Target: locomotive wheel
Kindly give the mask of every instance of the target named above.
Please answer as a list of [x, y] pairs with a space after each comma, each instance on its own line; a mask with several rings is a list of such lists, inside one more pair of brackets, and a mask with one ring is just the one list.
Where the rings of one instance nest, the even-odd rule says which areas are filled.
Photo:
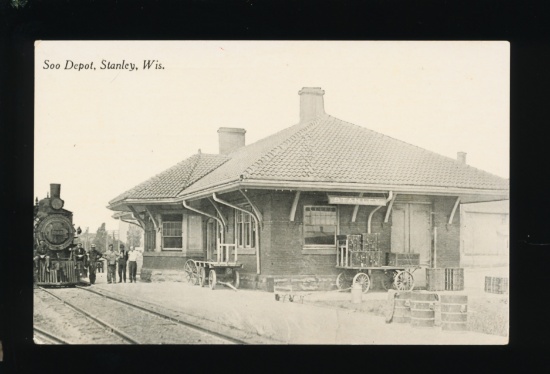
[[198, 278], [199, 286], [202, 287], [204, 286], [206, 277], [206, 272], [205, 268], [201, 266], [202, 267], [198, 267]]
[[395, 276], [394, 281], [394, 285], [396, 290], [405, 291], [409, 291], [413, 289], [414, 285], [414, 279], [412, 275], [412, 274], [407, 271], [399, 271]]
[[347, 272], [341, 272], [337, 277], [336, 282], [337, 288], [340, 290], [348, 289], [351, 288], [352, 283], [352, 279], [345, 273]]
[[240, 282], [240, 276], [239, 271], [235, 270], [232, 272], [234, 273], [234, 277], [233, 286], [237, 289], [239, 288]]
[[197, 271], [196, 266], [193, 260], [189, 259], [191, 260], [187, 260], [184, 266], [185, 276], [186, 279], [189, 284], [193, 285], [197, 284]]
[[365, 273], [357, 273], [353, 279], [353, 284], [358, 283], [362, 285], [362, 291], [363, 293], [367, 293], [370, 287], [370, 280], [369, 276]]
[[212, 290], [214, 290], [216, 285], [216, 274], [215, 270], [210, 270], [209, 273], [209, 285]]

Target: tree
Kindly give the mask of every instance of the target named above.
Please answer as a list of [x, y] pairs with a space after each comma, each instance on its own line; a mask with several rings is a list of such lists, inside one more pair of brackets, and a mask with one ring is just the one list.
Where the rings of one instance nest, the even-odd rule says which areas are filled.
[[93, 241], [93, 244], [95, 244], [97, 250], [103, 253], [106, 251], [106, 246], [105, 248], [106, 242], [107, 233], [106, 230], [106, 225], [107, 224], [103, 223], [102, 224], [97, 230], [95, 237]]
[[140, 247], [141, 245], [141, 238], [143, 230], [140, 228], [132, 224], [130, 224], [127, 233], [127, 243], [128, 247]]

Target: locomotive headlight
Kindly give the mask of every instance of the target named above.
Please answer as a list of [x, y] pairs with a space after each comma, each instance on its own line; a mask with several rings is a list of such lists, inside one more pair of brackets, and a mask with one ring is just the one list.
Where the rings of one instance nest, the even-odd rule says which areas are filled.
[[62, 208], [64, 204], [63, 200], [62, 200], [59, 198], [55, 197], [51, 199], [51, 206], [52, 208], [57, 210]]

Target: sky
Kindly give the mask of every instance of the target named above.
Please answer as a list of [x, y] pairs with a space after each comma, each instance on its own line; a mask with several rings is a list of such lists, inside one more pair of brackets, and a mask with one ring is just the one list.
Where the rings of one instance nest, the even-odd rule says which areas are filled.
[[[325, 111], [335, 117], [452, 158], [460, 151], [467, 152], [467, 164], [505, 178], [509, 177], [509, 72], [510, 47], [508, 42], [394, 42], [182, 41], [36, 41], [35, 46], [35, 160], [34, 183], [35, 198], [45, 198], [51, 183], [60, 183], [64, 208], [73, 211], [75, 225], [94, 232], [105, 221], [108, 230], [119, 230], [119, 223], [106, 207], [111, 199], [201, 150], [205, 153], [218, 153], [218, 127], [238, 127], [246, 129], [246, 145], [299, 122], [299, 90], [303, 87], [321, 87], [325, 92], [324, 99]], [[101, 69], [108, 64], [134, 64], [134, 69]], [[144, 69], [144, 61], [153, 61], [150, 69]]]

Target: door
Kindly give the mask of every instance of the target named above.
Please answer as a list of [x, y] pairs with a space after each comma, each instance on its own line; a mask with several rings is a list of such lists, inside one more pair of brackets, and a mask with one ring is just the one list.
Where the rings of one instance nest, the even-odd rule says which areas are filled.
[[431, 244], [431, 204], [405, 203], [399, 204], [395, 203], [393, 207], [392, 212], [391, 247], [391, 252], [410, 253], [420, 253], [420, 263], [425, 266], [430, 264]]
[[214, 259], [217, 254], [217, 241], [219, 237], [219, 232], [218, 223], [212, 219], [209, 219], [207, 225], [207, 248], [206, 259], [209, 260]]

